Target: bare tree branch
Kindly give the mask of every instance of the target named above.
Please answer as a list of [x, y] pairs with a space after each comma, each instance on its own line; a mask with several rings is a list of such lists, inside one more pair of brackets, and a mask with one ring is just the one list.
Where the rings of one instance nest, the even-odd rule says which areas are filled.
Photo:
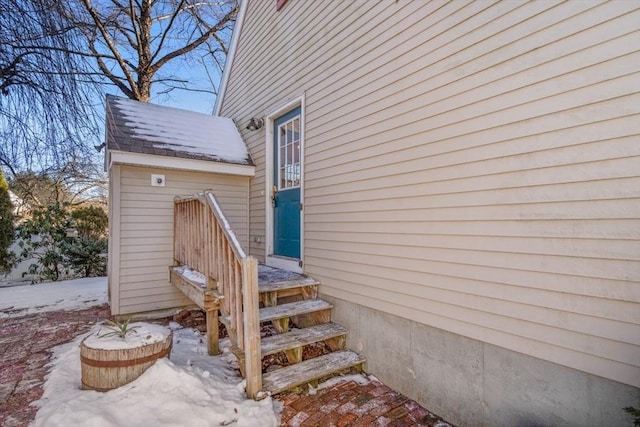
[[[216, 93], [216, 79], [221, 73], [238, 7], [238, 0], [66, 0], [0, 0], [0, 142], [0, 166], [13, 176], [23, 170], [57, 168], [69, 162], [95, 161], [93, 146], [99, 144], [102, 100], [106, 89], [114, 89], [133, 99], [149, 101], [152, 96], [165, 95], [177, 90], [186, 90], [203, 93]], [[195, 67], [209, 78], [199, 82], [185, 76]]]
[[237, 12], [237, 6], [236, 6], [214, 26], [197, 39], [189, 44], [181, 48], [167, 54], [156, 62], [150, 69], [154, 72], [171, 60], [179, 56], [186, 54], [202, 44], [210, 38], [215, 32], [220, 30], [234, 18]]
[[[104, 23], [100, 18], [98, 14], [93, 7], [90, 0], [81, 0], [90, 16], [91, 16], [96, 27], [102, 36], [104, 41], [120, 66], [121, 71], [123, 72], [130, 86], [126, 90], [123, 90], [123, 85], [119, 79], [115, 79], [110, 71], [106, 66], [103, 60], [100, 56], [97, 56], [98, 65], [100, 69], [105, 75], [109, 79], [124, 92], [127, 96], [132, 97], [131, 95], [137, 99], [140, 95], [136, 90], [135, 80], [129, 71], [129, 69], [119, 50], [118, 50], [106, 29]], [[95, 48], [95, 43], [91, 39], [89, 47], [94, 55], [98, 55], [98, 51]]]
[[91, 140], [97, 137], [99, 121], [95, 114], [92, 101], [95, 92], [73, 77], [89, 70], [84, 59], [71, 52], [83, 50], [75, 35], [77, 31], [55, 11], [57, 6], [56, 0], [0, 0], [0, 89], [0, 142], [0, 165], [13, 176], [21, 170], [61, 164], [70, 159], [87, 159], [92, 156], [89, 150]]
[[174, 13], [171, 14], [169, 22], [166, 28], [162, 33], [160, 41], [157, 48], [155, 52], [150, 59], [150, 62], [153, 62], [162, 50], [165, 41], [167, 36], [170, 32], [173, 25], [184, 4], [185, 0], [181, 0], [177, 7]]

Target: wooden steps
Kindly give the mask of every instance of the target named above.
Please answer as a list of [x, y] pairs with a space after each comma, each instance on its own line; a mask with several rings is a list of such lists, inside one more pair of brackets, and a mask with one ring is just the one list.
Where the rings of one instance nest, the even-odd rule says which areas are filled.
[[309, 300], [306, 300], [268, 307], [260, 309], [260, 322], [277, 320], [289, 317], [316, 312], [323, 310], [329, 310], [333, 308], [332, 304], [320, 299], [313, 299]]
[[[366, 360], [356, 353], [345, 349], [348, 330], [342, 326], [331, 321], [332, 304], [317, 298], [317, 287], [319, 282], [312, 278], [294, 273], [261, 266], [259, 287], [260, 299], [264, 306], [260, 309], [259, 316], [261, 322], [271, 321], [277, 334], [260, 339], [262, 358], [282, 351], [291, 365], [263, 374], [263, 390], [274, 394], [310, 383], [317, 383], [318, 379], [353, 368], [362, 369]], [[303, 348], [309, 344], [324, 342], [332, 352], [328, 354], [303, 361]], [[292, 297], [298, 301], [290, 302], [291, 298], [286, 298], [287, 303], [279, 304], [283, 297]], [[294, 322], [299, 329], [289, 330], [290, 321]]]
[[355, 368], [361, 370], [366, 359], [353, 351], [343, 350], [314, 358], [270, 372], [263, 375], [263, 390], [275, 394], [308, 383], [312, 383], [320, 378], [344, 371], [351, 368]]
[[334, 338], [342, 337], [348, 335], [348, 330], [342, 326], [332, 322], [301, 329], [296, 329], [287, 333], [274, 335], [267, 337], [261, 339], [261, 353], [263, 357], [283, 351], [290, 350], [310, 344], [328, 340]]
[[260, 301], [266, 306], [273, 306], [278, 304], [278, 299], [281, 298], [299, 295], [302, 299], [312, 299], [317, 298], [317, 289], [318, 281], [310, 277], [296, 273], [261, 265], [258, 270], [259, 280]]
[[[365, 358], [352, 351], [345, 350], [348, 331], [345, 327], [331, 321], [332, 304], [317, 297], [317, 289], [319, 282], [311, 277], [275, 268], [258, 265], [258, 285], [259, 299], [262, 304], [259, 313], [259, 322], [271, 322], [277, 334], [259, 339], [262, 358], [283, 352], [290, 365], [265, 373], [262, 378], [263, 390], [274, 394], [309, 383], [316, 384], [318, 379], [353, 368], [360, 370], [364, 369]], [[171, 282], [202, 308], [207, 310], [208, 337], [217, 336], [217, 327], [214, 329], [212, 324], [219, 319], [214, 319], [222, 300], [216, 289], [207, 289], [205, 277], [199, 277], [197, 272], [191, 271], [181, 274], [184, 268], [173, 266], [170, 270]], [[332, 353], [302, 361], [303, 347], [323, 342]], [[232, 352], [237, 358], [244, 376], [245, 354], [237, 347], [232, 347]], [[230, 331], [231, 321], [229, 316], [220, 316], [220, 320]], [[296, 328], [289, 331], [290, 324], [295, 324]], [[213, 346], [210, 351], [217, 351], [217, 346]]]
[[263, 265], [259, 265], [258, 273], [259, 281], [259, 289], [261, 293], [277, 291], [282, 291], [301, 288], [320, 284], [318, 281], [310, 277], [296, 273]]

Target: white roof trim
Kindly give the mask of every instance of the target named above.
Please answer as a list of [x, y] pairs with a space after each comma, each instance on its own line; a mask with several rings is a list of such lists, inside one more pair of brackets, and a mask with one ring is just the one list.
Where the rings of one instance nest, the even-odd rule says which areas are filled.
[[224, 97], [228, 80], [228, 76], [231, 71], [236, 49], [242, 28], [245, 15], [248, 3], [249, 0], [241, 0], [239, 12], [236, 19], [236, 23], [232, 35], [232, 39], [225, 63], [220, 85], [216, 99], [213, 115], [219, 116], [223, 99]]
[[255, 176], [255, 166], [234, 164], [220, 162], [174, 157], [161, 156], [155, 155], [114, 150], [109, 150], [106, 155], [106, 160], [108, 164], [108, 171], [115, 164], [128, 164], [132, 165], [192, 171], [244, 176]]

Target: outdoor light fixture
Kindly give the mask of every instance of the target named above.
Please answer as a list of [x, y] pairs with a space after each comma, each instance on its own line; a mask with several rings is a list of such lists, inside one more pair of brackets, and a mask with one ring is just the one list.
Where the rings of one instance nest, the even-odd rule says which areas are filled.
[[94, 146], [94, 148], [95, 148], [97, 152], [101, 152], [101, 151], [106, 145], [106, 143], [102, 143], [102, 144]]
[[264, 120], [260, 118], [256, 118], [254, 117], [250, 119], [249, 123], [246, 128], [246, 129], [251, 130], [258, 130], [262, 128], [264, 124]]

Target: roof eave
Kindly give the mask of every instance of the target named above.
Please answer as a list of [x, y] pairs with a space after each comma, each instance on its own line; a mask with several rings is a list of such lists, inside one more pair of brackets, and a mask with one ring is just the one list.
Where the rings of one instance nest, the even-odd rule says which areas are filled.
[[155, 167], [167, 169], [182, 170], [197, 172], [215, 173], [250, 177], [255, 176], [255, 166], [248, 164], [240, 164], [205, 160], [163, 156], [141, 153], [136, 153], [118, 150], [108, 150], [107, 156], [108, 160], [107, 171], [115, 164], [123, 164], [136, 166]]

